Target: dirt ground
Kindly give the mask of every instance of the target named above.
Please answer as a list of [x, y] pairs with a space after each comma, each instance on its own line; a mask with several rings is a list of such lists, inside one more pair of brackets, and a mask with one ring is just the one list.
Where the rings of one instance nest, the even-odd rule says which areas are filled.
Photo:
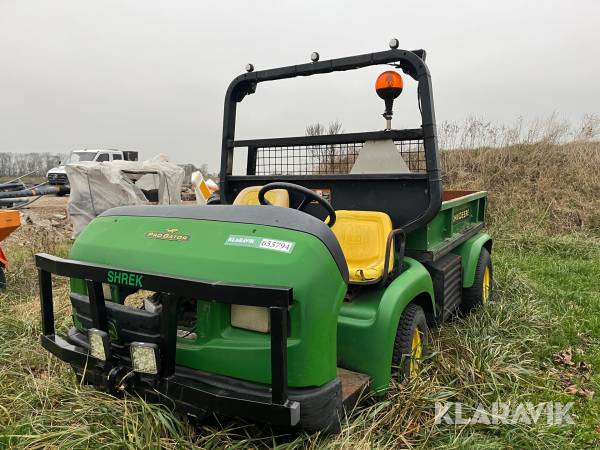
[[41, 232], [53, 234], [56, 240], [68, 239], [71, 237], [72, 229], [71, 223], [68, 219], [67, 210], [68, 196], [61, 197], [53, 196], [44, 196], [27, 207], [21, 209], [21, 227], [6, 239], [2, 244], [23, 243], [30, 239], [32, 233], [39, 233]]
[[[57, 196], [44, 196], [27, 207], [21, 209], [21, 227], [6, 239], [2, 244], [23, 243], [29, 239], [32, 233], [38, 233], [42, 232], [51, 234], [53, 239], [58, 241], [72, 238], [72, 226], [67, 213], [68, 196], [59, 197]], [[195, 204], [195, 201], [185, 200], [181, 203], [188, 204]]]

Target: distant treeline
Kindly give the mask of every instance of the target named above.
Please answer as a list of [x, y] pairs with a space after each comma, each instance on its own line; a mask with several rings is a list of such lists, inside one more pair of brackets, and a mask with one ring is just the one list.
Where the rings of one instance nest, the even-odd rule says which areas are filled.
[[0, 153], [0, 176], [19, 176], [35, 172], [34, 175], [45, 176], [48, 170], [59, 165], [59, 161], [65, 157], [63, 155], [52, 153]]

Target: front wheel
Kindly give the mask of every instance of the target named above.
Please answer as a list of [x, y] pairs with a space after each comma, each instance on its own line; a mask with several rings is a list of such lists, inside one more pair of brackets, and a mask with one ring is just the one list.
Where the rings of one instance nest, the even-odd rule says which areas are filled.
[[422, 361], [427, 355], [428, 337], [428, 328], [425, 314], [422, 308], [415, 304], [409, 304], [405, 309], [401, 315], [395, 339], [392, 362], [393, 373], [400, 382], [406, 378], [415, 378], [420, 372]]
[[461, 306], [461, 311], [466, 314], [479, 307], [484, 306], [488, 303], [492, 295], [493, 283], [493, 267], [490, 253], [486, 248], [482, 248], [479, 257], [476, 268], [474, 282], [472, 286], [463, 290], [463, 296]]

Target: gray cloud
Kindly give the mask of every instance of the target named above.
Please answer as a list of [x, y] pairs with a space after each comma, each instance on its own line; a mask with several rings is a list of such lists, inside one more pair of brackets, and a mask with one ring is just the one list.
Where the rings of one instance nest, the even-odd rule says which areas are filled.
[[[40, 151], [63, 152], [82, 147], [114, 147], [139, 149], [146, 158], [163, 151], [179, 162], [208, 163], [213, 170], [218, 166], [224, 91], [230, 81], [251, 61], [257, 69], [307, 62], [311, 51], [318, 50], [323, 59], [386, 49], [389, 37], [398, 37], [402, 48], [426, 48], [432, 74], [438, 121], [459, 120], [471, 114], [500, 122], [511, 122], [518, 116], [532, 117], [557, 111], [572, 120], [599, 111], [600, 85], [597, 80], [600, 64], [597, 24], [600, 17], [600, 3], [592, 0], [534, 2], [507, 0], [500, 2], [465, 1], [376, 2], [274, 1], [265, 2], [143, 1], [104, 0], [99, 2], [76, 0], [0, 0], [0, 151]], [[379, 67], [360, 71], [260, 85], [256, 94], [245, 99], [239, 110], [238, 137], [265, 137], [303, 134], [306, 123], [339, 119], [347, 132], [382, 128], [382, 105], [372, 89]], [[406, 91], [396, 103], [395, 126], [418, 126], [414, 84], [408, 81]]]

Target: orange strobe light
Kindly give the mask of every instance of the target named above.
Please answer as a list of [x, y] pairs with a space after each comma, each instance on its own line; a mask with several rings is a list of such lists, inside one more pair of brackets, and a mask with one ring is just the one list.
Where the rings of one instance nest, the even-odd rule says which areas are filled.
[[375, 86], [376, 92], [380, 98], [384, 99], [385, 105], [385, 111], [383, 115], [386, 120], [386, 129], [391, 129], [391, 120], [393, 112], [392, 108], [394, 99], [400, 95], [403, 89], [403, 79], [396, 71], [386, 71], [379, 75], [376, 81]]

